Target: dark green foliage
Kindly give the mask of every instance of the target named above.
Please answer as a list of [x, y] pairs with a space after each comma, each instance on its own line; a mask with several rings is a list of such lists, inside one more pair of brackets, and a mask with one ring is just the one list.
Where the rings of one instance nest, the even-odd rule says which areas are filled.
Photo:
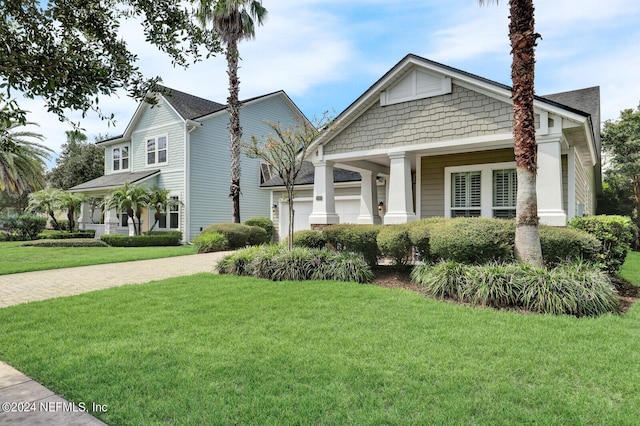
[[6, 216], [1, 219], [2, 227], [6, 232], [6, 239], [20, 241], [37, 239], [39, 234], [45, 229], [47, 219], [41, 216], [31, 215], [20, 215], [18, 216]]
[[405, 265], [411, 258], [413, 244], [412, 243], [407, 226], [399, 225], [384, 226], [377, 236], [377, 241], [378, 247], [383, 256], [391, 258], [396, 265]]
[[616, 274], [625, 260], [631, 244], [635, 240], [634, 229], [634, 225], [630, 218], [622, 216], [611, 216], [599, 215], [599, 216], [574, 217], [567, 225], [571, 228], [585, 231], [592, 235], [600, 241], [601, 245], [598, 260], [600, 267], [612, 274]]
[[540, 225], [539, 229], [543, 256], [546, 265], [551, 266], [571, 261], [582, 260], [593, 263], [597, 263], [601, 245], [599, 241], [594, 237], [583, 231], [573, 229]]
[[109, 245], [105, 242], [101, 240], [96, 239], [80, 238], [72, 238], [68, 239], [46, 239], [36, 240], [24, 243], [23, 246], [50, 247], [108, 247]]
[[52, 224], [54, 230], [65, 231], [69, 231], [69, 221], [65, 219], [58, 219], [57, 222], [53, 223]]
[[216, 268], [219, 273], [250, 276], [269, 279], [274, 281], [291, 280], [333, 280], [359, 282], [370, 282], [373, 278], [373, 273], [363, 258], [359, 254], [345, 252], [339, 253], [322, 249], [313, 249], [297, 247], [290, 251], [286, 248], [281, 246], [258, 246], [237, 251], [224, 257], [217, 263]]
[[[320, 249], [325, 247], [327, 241], [324, 235], [321, 231], [307, 230], [301, 230], [294, 233], [293, 242], [294, 247], [303, 247]], [[288, 237], [283, 240], [283, 244], [286, 244]]]
[[117, 234], [101, 235], [101, 240], [114, 247], [137, 247], [160, 246], [176, 246], [181, 244], [182, 234], [179, 230], [165, 233], [149, 235], [126, 236]]
[[265, 230], [267, 234], [267, 238], [266, 242], [272, 242], [273, 236], [275, 229], [273, 222], [267, 217], [255, 217], [257, 218], [252, 218], [245, 221], [244, 224], [250, 226], [256, 226], [261, 228]]
[[62, 145], [63, 151], [56, 160], [56, 166], [46, 174], [47, 181], [52, 187], [64, 190], [99, 177], [104, 174], [104, 148], [88, 142], [86, 135], [76, 130], [66, 131], [67, 142]]
[[250, 246], [265, 244], [269, 241], [268, 234], [266, 230], [258, 226], [251, 226], [247, 225], [249, 228], [249, 234], [247, 242]]
[[593, 316], [618, 312], [618, 296], [607, 275], [595, 266], [582, 262], [560, 265], [555, 268], [538, 268], [523, 264], [510, 264], [468, 265], [449, 261], [431, 265], [418, 265], [412, 272], [412, 280], [423, 287], [428, 294], [440, 298], [448, 298], [467, 303], [498, 308], [521, 308], [533, 312], [558, 315]]
[[430, 257], [430, 250], [429, 246], [431, 229], [447, 221], [449, 219], [438, 217], [436, 218], [429, 218], [409, 223], [408, 226], [409, 236], [413, 245], [416, 256], [418, 260], [427, 261]]
[[95, 238], [95, 230], [88, 230], [70, 233], [72, 232], [54, 231], [49, 231], [39, 234], [39, 237], [43, 239], [74, 239], [91, 238]]
[[464, 263], [484, 263], [499, 260], [510, 260], [513, 256], [513, 249], [515, 230], [514, 222], [500, 219], [476, 218], [456, 218], [440, 222], [435, 222], [434, 226], [430, 227], [429, 256], [430, 260], [451, 260]]
[[369, 265], [374, 266], [377, 264], [377, 258], [379, 254], [376, 238], [383, 226], [377, 225], [361, 225], [337, 224], [326, 228], [323, 232], [328, 244], [332, 245], [337, 251], [341, 251], [359, 253], [363, 256]]
[[198, 253], [204, 253], [222, 251], [228, 249], [228, 242], [225, 236], [217, 232], [209, 232], [205, 233], [201, 233], [191, 242], [198, 247]]
[[228, 241], [229, 249], [235, 249], [245, 247], [249, 242], [251, 231], [250, 226], [236, 223], [219, 223], [210, 225], [203, 230], [202, 233], [217, 232], [225, 236]]

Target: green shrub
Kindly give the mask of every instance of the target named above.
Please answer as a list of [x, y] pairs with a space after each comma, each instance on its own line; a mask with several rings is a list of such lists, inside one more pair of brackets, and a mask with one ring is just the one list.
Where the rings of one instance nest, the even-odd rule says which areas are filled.
[[179, 240], [182, 240], [183, 235], [182, 231], [175, 230], [171, 230], [169, 231], [150, 231], [145, 233], [144, 235], [153, 235], [170, 236]]
[[209, 232], [207, 233], [202, 233], [195, 238], [192, 242], [198, 249], [198, 253], [205, 253], [221, 251], [226, 250], [228, 246], [228, 242], [225, 236], [217, 232]]
[[219, 223], [210, 225], [203, 230], [202, 233], [217, 232], [223, 235], [227, 238], [229, 249], [236, 249], [246, 247], [249, 242], [250, 232], [251, 234], [250, 228], [248, 225], [233, 223]]
[[625, 260], [631, 244], [634, 240], [634, 225], [631, 219], [625, 216], [607, 215], [600, 215], [596, 216], [576, 217], [569, 222], [568, 227], [575, 229], [579, 229], [587, 232], [599, 240], [601, 244], [599, 255], [599, 264], [602, 269], [607, 271], [611, 274], [616, 274]]
[[56, 222], [52, 222], [52, 225], [54, 230], [63, 231], [69, 231], [69, 220], [65, 219], [57, 219]]
[[258, 226], [251, 226], [247, 225], [249, 229], [249, 234], [247, 242], [250, 246], [260, 245], [264, 244], [270, 241], [268, 237], [268, 233], [262, 228]]
[[91, 239], [83, 238], [75, 239], [72, 238], [68, 239], [45, 239], [37, 240], [26, 242], [21, 245], [25, 246], [52, 247], [108, 247], [108, 244], [106, 242], [96, 239]]
[[441, 260], [450, 260], [463, 263], [480, 264], [500, 260], [510, 260], [513, 256], [513, 249], [515, 230], [514, 222], [500, 219], [476, 218], [456, 218], [444, 221], [434, 222], [429, 228], [429, 259], [434, 261]]
[[115, 247], [137, 247], [160, 246], [175, 246], [181, 244], [182, 236], [181, 232], [168, 232], [166, 233], [149, 235], [133, 236], [128, 236], [117, 234], [109, 234], [101, 235], [100, 239], [109, 245]]
[[499, 308], [509, 307], [526, 309], [532, 312], [560, 315], [591, 316], [618, 312], [617, 294], [606, 274], [595, 266], [582, 262], [560, 265], [552, 269], [538, 268], [523, 264], [466, 265], [461, 263], [449, 261], [439, 263], [433, 266], [427, 264], [417, 266], [412, 272], [412, 280], [423, 287], [428, 294], [440, 298], [449, 298], [462, 302]]
[[85, 231], [72, 232], [60, 231], [44, 231], [39, 234], [39, 238], [48, 239], [67, 239], [90, 238], [95, 238], [95, 230], [87, 230]]
[[548, 226], [540, 225], [539, 229], [543, 256], [546, 265], [551, 266], [577, 260], [582, 260], [593, 263], [597, 263], [601, 245], [599, 241], [594, 237], [585, 232], [575, 229]]
[[9, 240], [15, 240], [20, 241], [37, 239], [39, 234], [44, 230], [48, 219], [35, 215], [24, 215], [14, 216], [7, 216], [2, 218], [3, 227], [7, 233], [6, 238]]
[[352, 252], [361, 254], [369, 265], [373, 266], [377, 265], [378, 249], [376, 238], [383, 226], [377, 225], [362, 225], [338, 224], [326, 228], [323, 232], [328, 244], [330, 244], [338, 251]]
[[430, 250], [429, 246], [431, 229], [449, 220], [441, 217], [436, 218], [429, 218], [409, 223], [408, 228], [409, 236], [417, 259], [423, 261], [428, 261], [430, 258]]
[[390, 225], [382, 228], [376, 238], [379, 250], [383, 256], [391, 258], [395, 265], [404, 265], [411, 259], [412, 249], [413, 245], [409, 234], [408, 227], [403, 225]]
[[[293, 240], [293, 244], [295, 247], [318, 248], [316, 249], [324, 248], [327, 242], [325, 236], [321, 231], [307, 230], [302, 230], [294, 233]], [[288, 242], [288, 236], [283, 239], [282, 244], [286, 246]]]
[[244, 224], [250, 226], [256, 226], [261, 228], [265, 230], [267, 234], [267, 238], [266, 242], [272, 242], [275, 229], [273, 222], [267, 217], [255, 217], [257, 218], [252, 218], [245, 221]]
[[300, 247], [296, 247], [291, 251], [280, 245], [267, 245], [239, 250], [220, 259], [216, 265], [217, 271], [222, 274], [249, 275], [259, 278], [266, 278], [274, 281], [289, 280], [297, 281], [302, 280], [334, 280], [360, 282], [370, 282], [373, 278], [373, 273], [361, 255], [353, 253], [339, 253], [324, 249], [312, 249]]

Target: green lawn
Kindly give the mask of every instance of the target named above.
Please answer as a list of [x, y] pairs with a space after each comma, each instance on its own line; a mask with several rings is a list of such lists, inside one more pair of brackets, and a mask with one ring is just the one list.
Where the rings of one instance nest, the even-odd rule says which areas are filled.
[[639, 287], [640, 285], [640, 252], [629, 252], [624, 264], [621, 269], [620, 274], [623, 278]]
[[0, 242], [0, 275], [23, 272], [63, 268], [69, 267], [158, 258], [192, 254], [196, 253], [197, 248], [193, 246], [149, 247], [136, 247], [132, 248], [120, 247], [22, 247], [20, 242]]
[[195, 276], [110, 289], [82, 295], [0, 309], [0, 358], [74, 402], [107, 404], [108, 412], [96, 415], [109, 425], [154, 424], [529, 424], [637, 424], [640, 407], [640, 305], [633, 306], [626, 315], [594, 318], [554, 317], [474, 308], [432, 300], [411, 292], [364, 285], [330, 282], [272, 282], [242, 277], [201, 274]]

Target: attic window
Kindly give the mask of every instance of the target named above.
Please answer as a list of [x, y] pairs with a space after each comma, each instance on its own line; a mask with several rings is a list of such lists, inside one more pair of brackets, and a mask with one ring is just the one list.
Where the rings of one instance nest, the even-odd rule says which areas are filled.
[[445, 76], [420, 70], [415, 69], [402, 78], [402, 79], [386, 91], [381, 93], [380, 101], [382, 106], [390, 105], [413, 100], [431, 97], [439, 95], [451, 93], [452, 89], [451, 84], [451, 79]]

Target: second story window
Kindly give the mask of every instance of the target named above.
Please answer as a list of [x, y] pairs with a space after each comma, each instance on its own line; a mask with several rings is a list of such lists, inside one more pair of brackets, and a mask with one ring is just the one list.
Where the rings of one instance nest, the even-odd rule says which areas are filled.
[[119, 146], [112, 149], [112, 159], [113, 163], [112, 165], [113, 171], [125, 170], [129, 170], [129, 148], [128, 144], [123, 146]]
[[167, 136], [158, 136], [160, 137], [147, 138], [146, 143], [146, 147], [147, 159], [146, 164], [149, 165], [162, 164], [167, 163]]

